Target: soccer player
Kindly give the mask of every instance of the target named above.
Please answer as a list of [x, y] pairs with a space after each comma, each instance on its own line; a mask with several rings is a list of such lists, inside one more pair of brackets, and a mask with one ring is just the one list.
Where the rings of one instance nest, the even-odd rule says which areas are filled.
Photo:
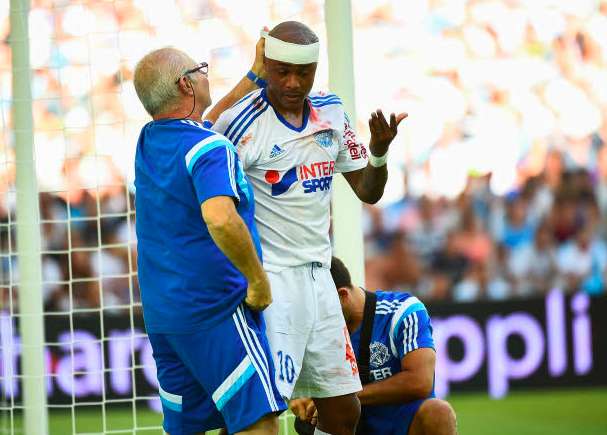
[[[245, 175], [233, 145], [223, 136], [205, 128], [200, 122], [203, 112], [211, 104], [206, 63], [197, 64], [186, 54], [172, 47], [149, 52], [136, 66], [134, 81], [137, 95], [153, 120], [143, 127], [137, 146], [135, 170], [139, 278], [145, 324], [153, 350], [164, 417], [163, 429], [171, 435], [194, 434], [225, 426], [230, 433], [257, 434], [278, 434], [277, 416], [286, 406], [274, 382], [274, 368], [260, 312], [271, 303], [269, 281], [262, 267], [260, 245], [254, 222], [254, 193]], [[238, 86], [254, 88], [253, 83], [244, 78]], [[228, 104], [232, 95], [223, 101]]]
[[[456, 433], [456, 421], [454, 411], [446, 401], [434, 398], [434, 387], [435, 353], [431, 322], [424, 304], [410, 293], [377, 291], [375, 312], [372, 321], [373, 327], [368, 346], [369, 381], [358, 395], [362, 406], [362, 414], [359, 423], [359, 433], [367, 435], [452, 435]], [[331, 274], [335, 283], [344, 315], [351, 335], [354, 351], [361, 364], [361, 342], [363, 322], [367, 293], [361, 288], [352, 284], [349, 271], [340, 259], [332, 257]], [[314, 408], [310, 401], [305, 399], [292, 402], [291, 406], [296, 415], [305, 421], [313, 420]]]
[[304, 24], [292, 21], [279, 24], [265, 37], [265, 67], [267, 86], [249, 94], [219, 117], [212, 129], [225, 135], [235, 145], [255, 193], [257, 222], [264, 251], [264, 265], [272, 286], [273, 304], [264, 312], [268, 335], [276, 367], [277, 384], [284, 397], [313, 397], [319, 412], [318, 433], [353, 434], [359, 414], [359, 403], [355, 394], [361, 387], [346, 327], [329, 271], [331, 254], [329, 235], [331, 189], [334, 173], [342, 173], [358, 197], [364, 202], [375, 203], [381, 198], [387, 178], [386, 162], [388, 148], [406, 114], [392, 114], [388, 123], [380, 110], [372, 114], [369, 123], [371, 131], [370, 152], [358, 141], [337, 95], [324, 93], [310, 93], [314, 80], [319, 50], [318, 37]]

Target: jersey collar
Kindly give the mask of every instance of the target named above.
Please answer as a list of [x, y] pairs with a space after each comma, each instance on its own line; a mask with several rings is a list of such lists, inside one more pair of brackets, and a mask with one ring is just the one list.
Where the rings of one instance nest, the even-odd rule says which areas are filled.
[[310, 102], [307, 96], [304, 102], [303, 121], [301, 127], [297, 128], [290, 123], [276, 110], [267, 97], [266, 90], [264, 87], [261, 92], [261, 96], [263, 100], [267, 102], [274, 112], [279, 121], [288, 128], [296, 132], [302, 132], [307, 126], [308, 121], [310, 112]]

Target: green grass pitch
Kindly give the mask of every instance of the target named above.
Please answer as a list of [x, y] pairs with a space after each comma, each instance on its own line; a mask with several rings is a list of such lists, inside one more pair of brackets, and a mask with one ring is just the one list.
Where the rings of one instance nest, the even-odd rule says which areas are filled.
[[[607, 435], [607, 388], [596, 389], [516, 392], [501, 400], [489, 400], [485, 394], [461, 394], [453, 396], [449, 399], [458, 414], [458, 426], [460, 435], [573, 435]], [[163, 433], [158, 429], [145, 429], [134, 431], [133, 411], [128, 407], [106, 409], [106, 428], [109, 433], [130, 433], [140, 435], [159, 435]], [[79, 410], [76, 414], [76, 433], [81, 434], [102, 433], [103, 429], [102, 415], [99, 411]], [[71, 412], [53, 411], [50, 415], [50, 435], [68, 435], [73, 433]], [[143, 408], [137, 411], [137, 427], [158, 427], [161, 423], [161, 416]], [[6, 413], [2, 417], [5, 421], [0, 423], [0, 434], [11, 433], [8, 422]], [[280, 435], [290, 435], [295, 433], [282, 426]], [[21, 434], [20, 430], [15, 428], [14, 434]], [[20, 422], [15, 418], [15, 424], [20, 426]]]

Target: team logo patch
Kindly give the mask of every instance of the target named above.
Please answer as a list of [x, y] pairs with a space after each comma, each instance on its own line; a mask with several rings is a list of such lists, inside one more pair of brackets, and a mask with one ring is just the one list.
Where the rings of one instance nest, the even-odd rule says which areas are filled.
[[370, 366], [376, 368], [380, 367], [386, 363], [389, 359], [389, 351], [387, 347], [383, 343], [379, 342], [373, 342], [370, 346]]
[[332, 146], [333, 142], [333, 134], [332, 130], [323, 130], [316, 133], [314, 133], [314, 138], [317, 143], [322, 147], [325, 148], [329, 148]]

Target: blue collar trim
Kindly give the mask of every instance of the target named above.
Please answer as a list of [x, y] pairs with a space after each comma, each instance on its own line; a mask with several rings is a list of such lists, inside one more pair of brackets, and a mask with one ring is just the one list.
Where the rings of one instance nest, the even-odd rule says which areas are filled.
[[302, 132], [307, 126], [308, 121], [310, 112], [310, 102], [307, 96], [304, 102], [303, 121], [301, 127], [297, 128], [287, 121], [274, 107], [269, 100], [266, 93], [265, 87], [261, 92], [261, 96], [268, 104], [273, 110], [276, 116], [281, 123], [291, 130], [298, 132]]

